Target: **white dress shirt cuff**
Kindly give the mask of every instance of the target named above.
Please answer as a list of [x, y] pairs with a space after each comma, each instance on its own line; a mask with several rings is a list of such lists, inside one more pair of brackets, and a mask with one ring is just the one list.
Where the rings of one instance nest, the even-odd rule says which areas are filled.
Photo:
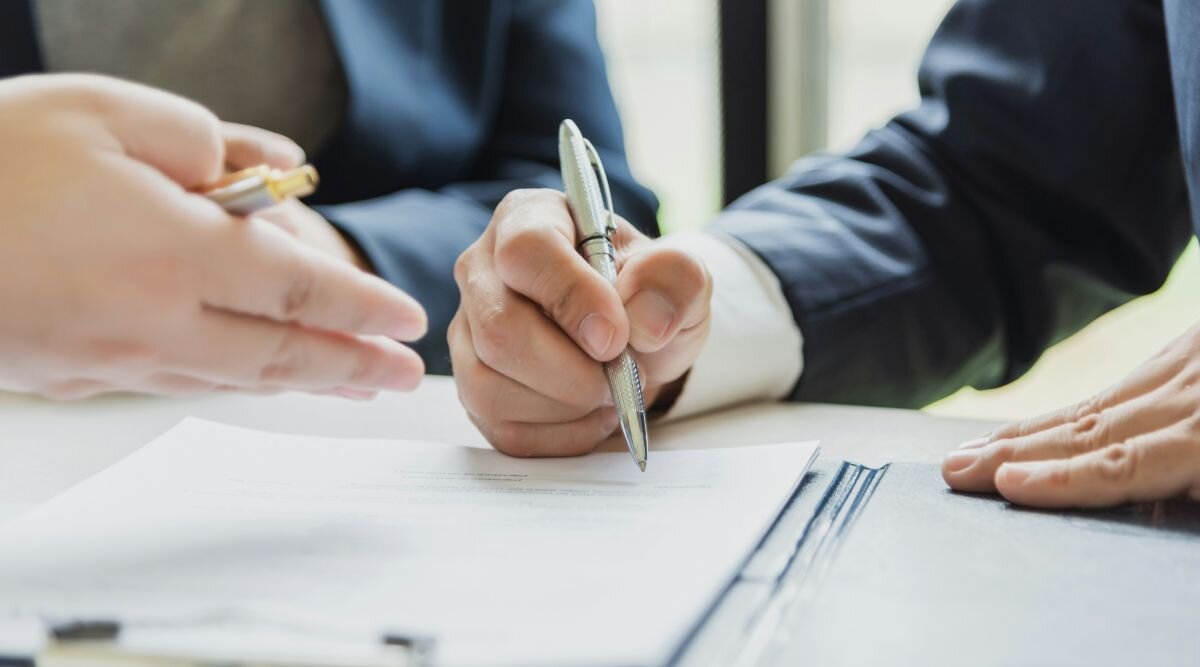
[[759, 400], [777, 400], [788, 395], [798, 380], [803, 369], [802, 336], [776, 276], [764, 262], [744, 245], [731, 237], [704, 232], [691, 232], [668, 236], [664, 242], [686, 250], [704, 261], [713, 279], [713, 291], [710, 333], [675, 403], [666, 414], [667, 419], [676, 419], [734, 404]]

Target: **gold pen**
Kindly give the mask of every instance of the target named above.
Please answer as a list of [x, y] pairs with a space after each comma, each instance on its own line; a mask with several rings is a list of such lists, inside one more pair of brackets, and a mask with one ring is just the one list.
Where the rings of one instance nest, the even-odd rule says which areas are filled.
[[229, 213], [242, 216], [249, 215], [292, 198], [300, 198], [314, 193], [319, 180], [317, 171], [309, 164], [285, 172], [262, 165], [227, 175], [202, 194], [222, 206]]

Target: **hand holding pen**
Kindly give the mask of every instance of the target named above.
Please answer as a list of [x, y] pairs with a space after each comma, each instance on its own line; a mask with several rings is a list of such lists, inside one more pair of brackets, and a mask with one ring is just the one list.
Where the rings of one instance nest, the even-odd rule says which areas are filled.
[[603, 365], [630, 347], [640, 368], [647, 409], [690, 368], [708, 334], [711, 278], [701, 261], [663, 240], [652, 241], [617, 215], [612, 239], [618, 276], [612, 285], [580, 255], [578, 234], [564, 193], [551, 190], [525, 190], [513, 192], [500, 203], [487, 230], [460, 258], [454, 271], [463, 299], [448, 332], [459, 395], [472, 420], [497, 449], [512, 456], [568, 456], [588, 453], [620, 428]]
[[410, 389], [420, 381], [424, 367], [415, 353], [394, 340], [420, 338], [426, 327], [425, 314], [415, 301], [380, 279], [312, 249], [259, 217], [236, 217], [200, 196], [226, 169], [266, 162], [283, 169], [303, 158], [300, 149], [280, 136], [223, 123], [194, 102], [135, 84], [88, 75], [44, 75], [6, 81], [0, 94], [0, 145], [19, 159], [0, 163], [0, 194], [8, 203], [8, 214], [0, 223], [0, 299], [8, 315], [0, 325], [0, 344], [9, 363], [0, 364], [0, 388], [65, 399], [116, 391], [190, 395], [216, 389], [257, 391], [305, 390], [358, 397], [381, 389]]

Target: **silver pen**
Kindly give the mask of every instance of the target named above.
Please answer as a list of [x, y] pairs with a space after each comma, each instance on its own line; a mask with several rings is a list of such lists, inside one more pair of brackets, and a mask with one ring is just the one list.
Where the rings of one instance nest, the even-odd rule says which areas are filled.
[[[610, 237], [616, 230], [611, 194], [605, 171], [595, 147], [583, 136], [573, 120], [567, 119], [560, 124], [559, 151], [563, 182], [577, 234], [577, 248], [590, 266], [611, 283], [615, 283], [617, 275], [614, 247]], [[605, 372], [627, 446], [640, 469], [645, 471], [648, 452], [648, 433], [642, 386], [637, 364], [627, 348], [619, 356], [605, 364]]]

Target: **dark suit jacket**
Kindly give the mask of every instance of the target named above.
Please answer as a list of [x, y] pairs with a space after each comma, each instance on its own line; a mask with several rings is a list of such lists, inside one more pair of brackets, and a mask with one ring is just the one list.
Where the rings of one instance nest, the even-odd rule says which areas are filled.
[[[573, 118], [602, 154], [617, 211], [646, 232], [656, 233], [656, 199], [632, 179], [624, 153], [622, 133], [596, 35], [594, 9], [589, 0], [323, 0], [321, 5], [345, 72], [349, 95], [346, 120], [337, 137], [313, 160], [323, 176], [315, 207], [359, 245], [380, 275], [419, 299], [430, 315], [430, 333], [417, 347], [432, 372], [450, 372], [445, 333], [459, 300], [451, 269], [458, 256], [485, 228], [495, 205], [509, 190], [525, 187], [561, 188], [557, 154], [557, 127], [562, 118]], [[0, 78], [42, 70], [29, 0], [0, 0]]]
[[1043, 350], [1119, 304], [1159, 287], [1196, 228], [1200, 199], [1200, 3], [1189, 0], [964, 0], [953, 7], [928, 48], [919, 73], [921, 105], [872, 133], [846, 155], [817, 156], [799, 162], [788, 175], [743, 197], [715, 225], [749, 245], [777, 273], [804, 338], [805, 369], [792, 398], [917, 407], [967, 385], [992, 388], [1025, 373]]

